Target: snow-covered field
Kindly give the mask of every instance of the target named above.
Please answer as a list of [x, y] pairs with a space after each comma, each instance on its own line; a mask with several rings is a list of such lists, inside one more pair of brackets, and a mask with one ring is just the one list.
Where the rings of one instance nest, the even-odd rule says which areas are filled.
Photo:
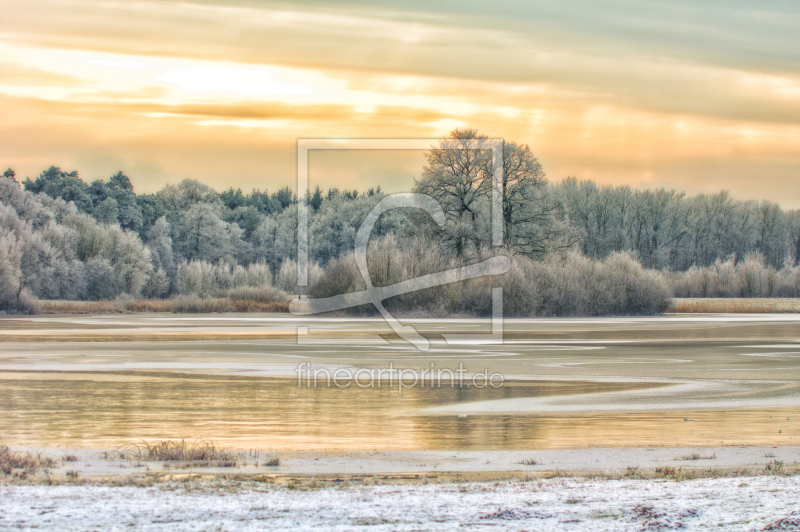
[[683, 480], [596, 480], [568, 478], [514, 482], [450, 484], [349, 486], [305, 491], [263, 484], [216, 481], [189, 485], [167, 484], [149, 488], [88, 486], [0, 486], [0, 530], [57, 530], [61, 531], [108, 530], [346, 530], [362, 528], [373, 530], [491, 530], [495, 529], [532, 530], [800, 530], [800, 477], [759, 476], [749, 477]]

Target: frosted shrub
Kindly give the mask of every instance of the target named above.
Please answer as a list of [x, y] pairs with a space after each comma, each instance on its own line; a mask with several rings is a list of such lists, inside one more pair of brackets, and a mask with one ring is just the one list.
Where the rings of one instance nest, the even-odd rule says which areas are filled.
[[787, 263], [776, 275], [776, 285], [777, 283], [776, 293], [776, 297], [796, 298], [800, 297], [800, 266], [794, 265]]
[[763, 255], [756, 252], [747, 254], [744, 259], [736, 263], [732, 256], [723, 261], [718, 259], [711, 266], [700, 268], [693, 266], [685, 272], [669, 273], [669, 279], [676, 297], [800, 297], [800, 275], [798, 267], [789, 262], [785, 263], [782, 269], [776, 270], [767, 264]]
[[227, 263], [220, 263], [211, 266], [212, 276], [210, 292], [215, 292], [221, 290], [227, 290], [234, 287], [234, 270], [237, 268], [242, 271], [244, 269], [238, 265], [234, 267]]
[[243, 287], [247, 286], [247, 272], [246, 268], [238, 264], [232, 267], [231, 274], [231, 279], [230, 288]]
[[[592, 313], [597, 315], [604, 314], [657, 314], [665, 311], [669, 304], [672, 295], [668, 284], [662, 273], [655, 270], [643, 268], [639, 261], [629, 253], [617, 252], [610, 255], [604, 260], [600, 269], [603, 275], [611, 280], [610, 285], [611, 289], [605, 295], [609, 311], [605, 310], [599, 303]], [[594, 286], [602, 285], [593, 283]]]
[[739, 278], [742, 297], [769, 297], [768, 282], [767, 283], [768, 272], [766, 271], [766, 262], [763, 255], [759, 253], [749, 253], [744, 260], [737, 265], [736, 272]]
[[[457, 261], [438, 244], [426, 238], [417, 237], [410, 239], [405, 247], [401, 248], [393, 236], [389, 235], [371, 241], [367, 249], [367, 263], [371, 281], [374, 286], [387, 286], [411, 279], [457, 267]], [[329, 262], [322, 275], [310, 286], [309, 295], [316, 298], [364, 290], [366, 285], [361, 274], [356, 265], [354, 253], [351, 252], [344, 256]], [[459, 286], [451, 284], [408, 293], [390, 299], [385, 302], [387, 309], [402, 311], [409, 310], [438, 313], [447, 312], [458, 312], [460, 308]], [[358, 311], [374, 312], [374, 310], [366, 307]]]
[[[332, 296], [366, 289], [366, 285], [357, 267], [355, 260], [354, 255], [351, 253], [340, 258], [330, 261], [324, 271], [323, 275], [313, 284], [309, 287], [309, 296], [316, 298], [323, 298]], [[284, 273], [284, 267], [282, 267], [280, 272]], [[296, 269], [294, 278], [296, 280]]]
[[192, 295], [202, 297], [225, 297], [226, 293], [239, 288], [256, 288], [271, 287], [271, 282], [269, 267], [263, 262], [250, 264], [246, 268], [240, 265], [232, 266], [226, 263], [212, 264], [201, 260], [179, 263], [177, 270], [177, 281], [178, 293], [182, 295]]
[[460, 295], [460, 308], [462, 312], [485, 316], [492, 316], [492, 288], [499, 286], [503, 288], [503, 311], [506, 316], [524, 316], [531, 315], [533, 311], [533, 284], [526, 278], [526, 271], [534, 263], [530, 258], [522, 256], [512, 256], [511, 267], [506, 274], [499, 276], [481, 277], [467, 281], [463, 287], [456, 287]]
[[735, 258], [732, 254], [724, 261], [718, 258], [712, 267], [714, 269], [709, 272], [711, 279], [707, 297], [713, 297], [712, 294], [718, 294], [718, 297], [735, 297], [741, 292], [740, 279], [736, 271], [735, 262]]
[[[282, 263], [275, 280], [275, 286], [281, 290], [289, 294], [299, 294], [297, 279], [297, 262], [291, 259], [286, 259]], [[309, 262], [307, 271], [309, 288], [319, 281], [323, 274], [322, 270], [316, 262]]]
[[287, 259], [282, 262], [279, 270], [276, 276], [275, 283], [278, 288], [288, 293], [297, 294], [297, 263], [291, 259]]
[[247, 268], [246, 273], [246, 286], [253, 287], [260, 287], [272, 285], [272, 277], [270, 269], [266, 262], [262, 261], [260, 262], [251, 263]]
[[234, 266], [231, 272], [231, 288], [244, 287], [254, 287], [271, 286], [271, 275], [268, 265], [264, 262], [252, 263], [246, 267], [238, 265]]
[[284, 302], [288, 300], [289, 295], [275, 287], [268, 285], [264, 285], [259, 287], [253, 286], [244, 286], [231, 289], [223, 295], [233, 301], [253, 301], [263, 303]]
[[[384, 286], [455, 268], [459, 266], [454, 254], [443, 245], [426, 237], [415, 237], [409, 240], [402, 246], [390, 235], [369, 245], [367, 259], [373, 284], [377, 286]], [[440, 314], [460, 311], [460, 285], [454, 283], [400, 295], [386, 302], [388, 308], [400, 310], [412, 309]]]
[[671, 272], [667, 273], [675, 297], [687, 298], [702, 297], [708, 297], [711, 292], [711, 286], [712, 274], [708, 268], [699, 268], [694, 265], [684, 272]]
[[603, 261], [591, 260], [577, 253], [571, 252], [564, 254], [549, 254], [542, 262], [515, 259], [531, 286], [531, 301], [528, 314], [550, 316], [656, 314], [665, 311], [671, 298], [671, 291], [665, 278], [660, 272], [643, 268], [636, 258], [627, 253], [612, 253]]
[[187, 263], [186, 262], [179, 264], [177, 271], [177, 284], [179, 294], [184, 295], [207, 296], [217, 289], [216, 282], [216, 274], [214, 266], [205, 261], [194, 260]]
[[[612, 253], [603, 261], [592, 260], [575, 252], [562, 254], [549, 254], [540, 262], [526, 257], [509, 255], [512, 260], [510, 270], [504, 275], [482, 277], [401, 295], [386, 301], [387, 310], [439, 314], [461, 313], [487, 316], [492, 314], [492, 287], [503, 287], [503, 313], [509, 316], [526, 316], [530, 315], [561, 316], [640, 314], [655, 314], [665, 311], [672, 297], [669, 285], [661, 272], [645, 269], [633, 255], [626, 253]], [[388, 285], [457, 267], [460, 263], [436, 244], [424, 239], [415, 239], [410, 247], [400, 248], [391, 237], [378, 240], [368, 247], [367, 260], [373, 284], [377, 286]], [[313, 297], [325, 297], [362, 290], [366, 287], [356, 265], [354, 255], [350, 254], [330, 262], [319, 282], [312, 286], [309, 295]], [[375, 312], [365, 307], [355, 312]], [[485, 251], [481, 258], [489, 258], [489, 253]]]

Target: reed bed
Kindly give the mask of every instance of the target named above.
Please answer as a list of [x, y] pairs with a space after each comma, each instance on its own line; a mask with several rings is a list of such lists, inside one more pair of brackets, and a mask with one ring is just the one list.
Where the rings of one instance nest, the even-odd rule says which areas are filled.
[[37, 302], [37, 311], [41, 314], [115, 314], [138, 313], [211, 313], [234, 312], [258, 312], [277, 313], [288, 312], [289, 306], [288, 298], [275, 301], [256, 299], [221, 297], [178, 296], [170, 299], [121, 299], [106, 301], [67, 301], [49, 300]]
[[38, 314], [118, 314], [127, 312], [116, 300], [104, 301], [80, 301], [58, 300], [40, 300], [35, 303], [34, 312]]
[[800, 299], [796, 298], [674, 298], [666, 312], [671, 313], [800, 313]]

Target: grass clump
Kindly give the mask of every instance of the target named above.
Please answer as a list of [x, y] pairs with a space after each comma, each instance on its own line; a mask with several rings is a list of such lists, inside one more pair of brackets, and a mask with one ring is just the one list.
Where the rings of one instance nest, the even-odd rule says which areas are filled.
[[695, 452], [691, 454], [683, 457], [682, 460], [686, 461], [690, 460], [694, 461], [695, 460], [709, 460], [716, 459], [716, 454], [714, 453], [713, 455], [707, 456], [701, 456], [699, 453]]
[[223, 449], [211, 441], [197, 441], [188, 443], [184, 440], [162, 440], [164, 441], [145, 442], [123, 446], [117, 451], [120, 457], [131, 460], [144, 461], [177, 462], [195, 462], [197, 466], [235, 467], [238, 456], [231, 451]]
[[765, 473], [779, 473], [783, 471], [784, 467], [784, 463], [781, 461], [775, 460], [770, 461], [765, 467]]
[[9, 447], [5, 446], [0, 446], [0, 472], [2, 475], [21, 479], [25, 479], [30, 476], [34, 475], [42, 469], [52, 468], [57, 465], [55, 460], [39, 455], [33, 455], [29, 453], [20, 453], [11, 451]]

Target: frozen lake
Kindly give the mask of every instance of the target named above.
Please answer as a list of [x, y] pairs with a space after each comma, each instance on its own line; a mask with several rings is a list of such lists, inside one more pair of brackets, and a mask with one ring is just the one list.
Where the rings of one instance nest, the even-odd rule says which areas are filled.
[[[210, 438], [233, 448], [374, 450], [571, 448], [598, 445], [794, 445], [800, 440], [797, 421], [800, 417], [800, 315], [687, 315], [639, 318], [505, 319], [503, 345], [492, 344], [488, 335], [453, 344], [441, 335], [490, 332], [488, 319], [405, 319], [431, 341], [431, 349], [422, 353], [403, 341], [380, 319], [336, 318], [300, 318], [283, 315], [167, 315], [15, 317], [0, 319], [0, 434], [6, 444], [47, 446], [57, 444], [101, 448], [141, 439]], [[451, 387], [448, 380], [431, 387], [422, 371], [457, 371], [463, 369], [467, 385]], [[374, 375], [389, 368], [406, 371], [406, 386], [389, 385], [383, 372], [380, 387]], [[338, 388], [323, 377], [338, 372], [343, 376], [358, 374], [361, 383]], [[492, 387], [471, 379], [478, 373], [502, 375], [502, 386]], [[322, 375], [316, 385], [297, 370], [301, 365]], [[308, 328], [298, 341], [298, 327]]]

